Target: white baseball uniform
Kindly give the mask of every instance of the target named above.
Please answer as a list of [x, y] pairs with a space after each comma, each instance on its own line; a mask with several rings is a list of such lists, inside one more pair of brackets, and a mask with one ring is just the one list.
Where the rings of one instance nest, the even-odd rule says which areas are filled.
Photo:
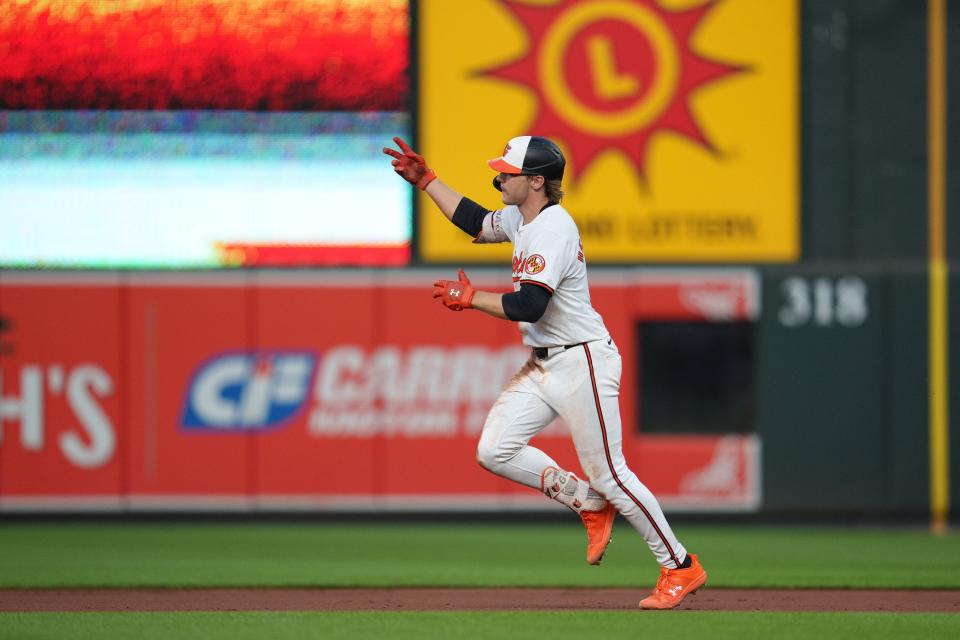
[[670, 568], [679, 567], [687, 554], [669, 526], [656, 499], [628, 467], [622, 454], [622, 437], [618, 398], [622, 365], [620, 355], [601, 318], [591, 305], [584, 256], [578, 230], [570, 214], [560, 204], [544, 208], [534, 220], [526, 225], [516, 205], [486, 214], [477, 243], [514, 242], [513, 277], [515, 290], [524, 282], [543, 287], [553, 292], [544, 314], [536, 323], [519, 323], [524, 345], [546, 350], [546, 357], [533, 356], [513, 378], [489, 412], [478, 446], [478, 462], [490, 471], [541, 491], [541, 476], [548, 467], [560, 467], [546, 453], [529, 445], [529, 441], [559, 415], [569, 426], [583, 471], [592, 489], [608, 500], [645, 539], [661, 565]]

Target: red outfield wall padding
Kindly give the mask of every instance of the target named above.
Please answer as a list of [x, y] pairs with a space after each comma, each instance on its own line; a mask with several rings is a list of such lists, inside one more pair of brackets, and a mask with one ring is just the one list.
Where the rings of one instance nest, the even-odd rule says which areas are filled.
[[[0, 313], [12, 326], [2, 337], [10, 352], [0, 357], [0, 509], [75, 507], [93, 502], [109, 508], [168, 506], [371, 509], [390, 508], [532, 508], [550, 506], [542, 496], [485, 472], [475, 463], [475, 447], [487, 410], [528, 355], [513, 325], [475, 313], [454, 314], [431, 300], [428, 275], [421, 284], [417, 272], [351, 272], [272, 276], [253, 272], [207, 275], [64, 276], [0, 273]], [[638, 399], [628, 392], [621, 395], [625, 452], [635, 471], [669, 507], [751, 510], [759, 505], [758, 444], [753, 436], [641, 436], [634, 431]], [[716, 301], [717, 282], [676, 277], [672, 288], [659, 279], [654, 288], [645, 280], [593, 287], [593, 298], [625, 357], [623, 389], [636, 389], [634, 325], [638, 304], [654, 317], [705, 321], [724, 307], [743, 320], [755, 305], [756, 287], [749, 273], [727, 275], [728, 304]], [[560, 421], [538, 436], [536, 442], [567, 468], [578, 469], [575, 451]], [[691, 298], [714, 297], [706, 307], [688, 303]], [[738, 308], [741, 297], [754, 302]]]
[[248, 350], [252, 339], [249, 299], [252, 291], [246, 287], [153, 287], [148, 285], [128, 288], [127, 297], [128, 342], [126, 349], [130, 364], [127, 393], [130, 434], [130, 493], [144, 496], [187, 494], [248, 496], [253, 490], [251, 433], [244, 432], [228, 434], [215, 429], [186, 429], [181, 427], [184, 405], [184, 390], [195, 369], [215, 353]]
[[4, 287], [0, 278], [0, 315], [10, 323], [10, 330], [3, 333], [4, 352], [0, 356], [0, 495], [57, 496], [118, 495], [124, 488], [121, 473], [127, 451], [127, 430], [122, 427], [122, 396], [129, 389], [121, 383], [121, 289], [115, 284], [87, 287], [72, 286], [68, 282], [41, 287]]

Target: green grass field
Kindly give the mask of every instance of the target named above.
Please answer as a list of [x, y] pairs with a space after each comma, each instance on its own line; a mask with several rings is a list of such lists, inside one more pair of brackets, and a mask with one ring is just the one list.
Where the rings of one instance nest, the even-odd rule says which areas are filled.
[[565, 638], [595, 640], [662, 638], [672, 640], [745, 640], [755, 638], [770, 640], [852, 638], [876, 640], [957, 638], [960, 627], [954, 614], [790, 613], [666, 612], [577, 612], [349, 612], [111, 613], [41, 613], [0, 615], [0, 637], [40, 639], [52, 638], [137, 638], [142, 640], [181, 638], [236, 640], [256, 639], [297, 640], [312, 638], [355, 640], [386, 640], [396, 638], [451, 640], [485, 638], [509, 640], [527, 638], [539, 640]]
[[[601, 567], [589, 567], [584, 563], [585, 535], [577, 522], [536, 525], [466, 524], [303, 524], [283, 525], [149, 524], [3, 525], [0, 530], [0, 587], [28, 587], [377, 586], [635, 586], [645, 589], [655, 581], [658, 568], [641, 538], [622, 519], [616, 523], [613, 540]], [[677, 527], [678, 536], [707, 566], [711, 586], [740, 587], [960, 588], [960, 536], [933, 537], [924, 531], [822, 528]]]
[[[467, 586], [636, 586], [639, 594], [652, 586], [658, 570], [642, 539], [620, 520], [602, 567], [588, 567], [584, 561], [584, 535], [577, 523], [540, 525], [458, 524], [89, 524], [49, 525], [5, 524], [0, 527], [0, 588], [52, 587]], [[667, 636], [671, 638], [807, 638], [811, 637], [922, 638], [960, 638], [960, 614], [645, 612], [395, 612], [103, 613], [0, 613], [0, 638], [96, 637], [301, 638], [418, 638], [537, 637], [566, 638]], [[960, 588], [960, 536], [934, 537], [921, 530], [759, 527], [689, 527], [676, 527], [681, 540], [702, 559], [710, 574], [710, 587]]]

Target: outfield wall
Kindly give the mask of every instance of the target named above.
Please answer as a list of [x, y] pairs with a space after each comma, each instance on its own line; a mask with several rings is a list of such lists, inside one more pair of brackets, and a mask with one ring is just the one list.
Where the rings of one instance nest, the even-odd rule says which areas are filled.
[[[487, 411], [507, 381], [528, 357], [514, 326], [476, 313], [454, 314], [431, 300], [429, 285], [440, 271], [182, 274], [0, 274], [0, 313], [11, 322], [0, 374], [0, 508], [7, 510], [60, 509], [326, 509], [343, 510], [551, 508], [553, 503], [482, 470], [475, 462], [476, 441]], [[759, 441], [755, 434], [645, 434], [637, 430], [638, 403], [634, 393], [622, 394], [625, 452], [666, 504], [677, 509], [751, 511], [761, 505]], [[628, 363], [635, 360], [634, 322], [644, 319], [703, 323], [754, 320], [759, 310], [758, 279], [750, 270], [690, 271], [634, 271], [597, 275], [592, 293]], [[539, 439], [563, 466], [577, 466], [564, 424], [555, 423]], [[502, 289], [503, 275], [477, 269], [473, 280], [481, 286]], [[623, 389], [636, 388], [635, 367], [625, 367]]]
[[[527, 356], [514, 326], [474, 313], [454, 314], [430, 300], [428, 283], [444, 273], [433, 269], [385, 272], [237, 272], [222, 274], [0, 273], [0, 313], [10, 321], [0, 362], [0, 511], [188, 509], [386, 511], [419, 509], [494, 510], [553, 508], [543, 497], [486, 473], [474, 461], [475, 444], [489, 405]], [[627, 460], [670, 510], [790, 513], [923, 513], [928, 503], [925, 282], [924, 272], [784, 270], [676, 269], [595, 270], [592, 295], [624, 357], [621, 403]], [[716, 433], [650, 431], [643, 422], [643, 397], [640, 326], [650, 322], [702, 327], [743, 322], [755, 328], [754, 390], [748, 428]], [[558, 421], [538, 441], [564, 466], [578, 468], [564, 425]], [[496, 290], [504, 274], [476, 269], [474, 282]], [[952, 410], [960, 405], [954, 378]]]
[[[930, 509], [929, 341], [927, 275], [923, 265], [899, 268], [830, 265], [766, 270], [763, 277], [764, 293], [758, 363], [761, 387], [758, 423], [764, 446], [764, 507], [773, 512], [904, 513], [922, 514]], [[959, 495], [960, 432], [958, 428], [960, 381], [955, 374], [950, 381], [950, 493]], [[955, 270], [951, 279], [951, 318], [960, 317], [960, 281]], [[950, 369], [955, 372], [960, 361], [960, 347], [954, 339], [949, 348]]]

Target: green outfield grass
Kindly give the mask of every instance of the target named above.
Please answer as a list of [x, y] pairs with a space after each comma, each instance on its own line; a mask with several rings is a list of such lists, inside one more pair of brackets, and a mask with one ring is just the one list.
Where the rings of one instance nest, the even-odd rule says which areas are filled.
[[[635, 586], [647, 589], [656, 579], [657, 567], [641, 538], [621, 519], [616, 524], [614, 540], [601, 567], [585, 565], [585, 535], [577, 520], [566, 524], [306, 524], [274, 525], [248, 524], [3, 524], [0, 528], [0, 587], [77, 587], [326, 586]], [[759, 527], [681, 527], [676, 532], [689, 549], [699, 554], [710, 575], [710, 587], [746, 587], [960, 588], [960, 536], [935, 537], [919, 530]]]
[[189, 613], [67, 613], [0, 614], [0, 634], [4, 637], [40, 639], [51, 638], [143, 639], [202, 638], [209, 640], [290, 639], [316, 638], [353, 640], [407, 638], [421, 640], [450, 640], [485, 638], [512, 639], [531, 638], [536, 640], [570, 638], [579, 640], [629, 638], [667, 638], [671, 640], [709, 640], [762, 638], [768, 640], [855, 638], [878, 640], [906, 638], [941, 639], [956, 638], [960, 632], [960, 616], [943, 614], [801, 613], [653, 612], [404, 612], [400, 613], [344, 612], [317, 613], [295, 612]]

